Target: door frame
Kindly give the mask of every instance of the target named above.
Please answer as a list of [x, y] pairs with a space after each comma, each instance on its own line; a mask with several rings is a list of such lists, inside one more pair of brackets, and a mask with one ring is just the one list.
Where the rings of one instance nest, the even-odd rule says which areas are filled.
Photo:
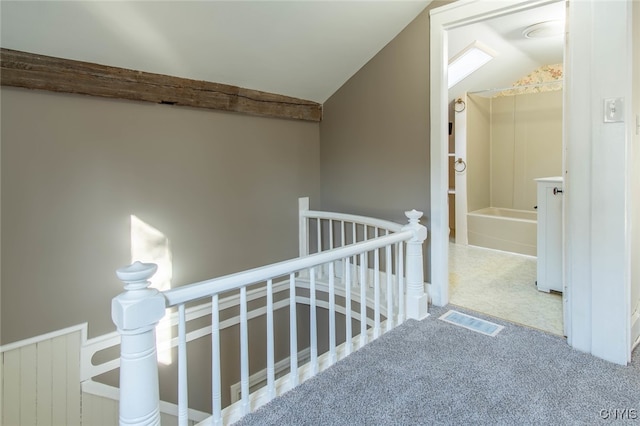
[[[631, 239], [629, 228], [638, 220], [633, 218], [630, 200], [631, 170], [635, 167], [629, 155], [633, 119], [630, 108], [626, 109], [623, 122], [603, 122], [604, 111], [603, 100], [611, 98], [627, 98], [631, 92], [633, 68], [631, 59], [632, 1], [604, 2], [597, 0], [567, 1], [569, 7], [567, 23], [569, 29], [565, 51], [564, 106], [565, 179], [564, 210], [564, 284], [568, 342], [572, 347], [618, 364], [625, 364], [630, 361], [631, 311], [630, 303], [631, 275]], [[444, 306], [449, 302], [448, 258], [447, 153], [447, 61], [447, 30], [482, 20], [551, 3], [556, 0], [521, 0], [508, 2], [472, 0], [460, 0], [431, 11], [430, 46], [430, 128], [431, 278], [430, 291], [433, 305]]]
[[432, 303], [438, 306], [445, 306], [449, 301], [448, 256], [449, 231], [448, 186], [448, 89], [447, 84], [448, 52], [448, 40], [447, 31], [462, 26], [504, 15], [558, 2], [564, 0], [521, 0], [508, 2], [469, 0], [460, 0], [430, 11], [430, 109], [431, 113], [430, 146], [430, 192], [431, 214], [430, 222], [431, 248], [431, 281], [430, 290]]

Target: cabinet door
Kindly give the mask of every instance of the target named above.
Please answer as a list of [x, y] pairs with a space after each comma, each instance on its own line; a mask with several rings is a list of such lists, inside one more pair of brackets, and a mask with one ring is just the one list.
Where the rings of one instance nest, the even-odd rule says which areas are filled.
[[547, 292], [551, 290], [562, 292], [562, 186], [560, 183], [556, 184], [540, 183], [538, 189], [538, 235], [537, 250], [538, 258], [537, 281], [538, 289]]

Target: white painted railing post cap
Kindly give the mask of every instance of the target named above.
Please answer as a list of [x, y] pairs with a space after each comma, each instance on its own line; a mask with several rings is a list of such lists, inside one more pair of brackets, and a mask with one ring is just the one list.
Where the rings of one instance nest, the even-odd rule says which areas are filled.
[[157, 270], [157, 264], [136, 262], [131, 265], [117, 269], [116, 274], [124, 283], [125, 292], [121, 293], [112, 300], [112, 320], [119, 330], [134, 330], [154, 325], [164, 316], [166, 303], [164, 296], [155, 289], [149, 289], [149, 280]]
[[158, 267], [155, 263], [144, 263], [137, 261], [132, 264], [118, 269], [117, 268], [116, 274], [120, 280], [125, 283], [125, 290], [133, 290], [147, 288], [150, 284], [148, 280], [154, 275]]
[[409, 219], [409, 223], [402, 228], [412, 230], [415, 232], [413, 241], [422, 241], [426, 240], [428, 232], [426, 227], [419, 222], [420, 218], [423, 216], [423, 212], [413, 209], [410, 211], [406, 211], [405, 216]]
[[423, 212], [413, 209], [410, 211], [405, 211], [405, 215], [410, 221], [410, 223], [419, 223], [419, 219], [423, 216]]

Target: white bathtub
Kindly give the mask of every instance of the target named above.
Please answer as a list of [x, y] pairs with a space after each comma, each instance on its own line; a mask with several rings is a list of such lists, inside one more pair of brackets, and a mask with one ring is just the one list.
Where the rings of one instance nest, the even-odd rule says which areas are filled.
[[471, 245], [536, 256], [537, 238], [537, 212], [492, 207], [470, 212], [467, 214], [468, 242]]

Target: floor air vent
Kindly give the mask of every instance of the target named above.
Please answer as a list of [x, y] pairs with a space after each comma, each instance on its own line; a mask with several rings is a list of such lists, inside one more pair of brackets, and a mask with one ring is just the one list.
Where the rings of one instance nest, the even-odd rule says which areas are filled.
[[478, 318], [453, 310], [450, 310], [438, 318], [439, 319], [452, 324], [466, 328], [473, 331], [493, 337], [499, 333], [504, 327], [500, 325]]

